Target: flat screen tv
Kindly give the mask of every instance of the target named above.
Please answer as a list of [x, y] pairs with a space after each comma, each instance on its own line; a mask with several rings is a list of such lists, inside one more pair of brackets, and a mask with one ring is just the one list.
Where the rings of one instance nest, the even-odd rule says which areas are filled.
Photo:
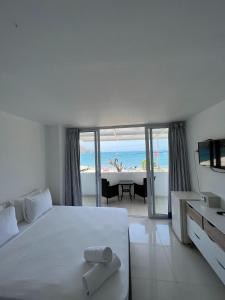
[[215, 140], [213, 141], [213, 145], [215, 156], [215, 161], [213, 165], [213, 167], [221, 169], [225, 169], [225, 139], [221, 139], [219, 140]]
[[206, 140], [208, 141], [199, 142], [198, 145], [199, 163], [200, 165], [208, 167], [213, 167], [214, 163], [215, 164], [214, 160], [213, 149], [213, 141], [211, 140]]

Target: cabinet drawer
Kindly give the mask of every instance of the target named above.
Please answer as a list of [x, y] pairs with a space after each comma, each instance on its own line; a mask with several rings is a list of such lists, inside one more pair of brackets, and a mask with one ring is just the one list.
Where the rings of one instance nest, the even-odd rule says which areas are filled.
[[207, 244], [207, 245], [210, 249], [210, 262], [209, 262], [211, 266], [217, 274], [224, 284], [225, 284], [225, 253], [221, 248], [221, 247], [217, 245], [218, 244], [209, 239], [209, 241]]
[[187, 215], [194, 221], [202, 228], [203, 228], [203, 217], [195, 210], [190, 206], [192, 205], [187, 204]]
[[225, 234], [224, 234], [219, 230], [210, 222], [204, 218], [203, 222], [204, 226], [204, 229], [208, 235], [210, 239], [211, 239], [216, 243], [225, 251]]
[[187, 231], [189, 236], [192, 241], [204, 256], [205, 256], [208, 261], [210, 257], [209, 251], [209, 247], [207, 245], [207, 241], [209, 240], [207, 235], [201, 227], [194, 221], [188, 216], [187, 217]]
[[205, 258], [223, 282], [225, 285], [225, 253], [218, 247], [216, 243], [211, 240], [203, 229], [201, 229], [199, 225], [187, 216], [188, 232], [189, 235], [192, 241]]

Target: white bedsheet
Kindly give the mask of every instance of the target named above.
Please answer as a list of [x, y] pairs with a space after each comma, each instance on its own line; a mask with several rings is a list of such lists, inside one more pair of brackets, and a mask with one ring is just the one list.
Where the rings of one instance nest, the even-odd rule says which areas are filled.
[[[0, 299], [4, 299], [43, 300], [47, 299], [80, 300], [124, 300], [128, 298], [129, 272], [128, 243], [128, 219], [126, 211], [122, 209], [111, 208], [71, 207], [54, 207], [49, 212], [27, 228], [18, 236], [0, 248]], [[106, 245], [111, 247], [117, 253], [121, 260], [122, 265], [119, 271], [114, 275], [91, 297], [86, 296], [82, 284], [82, 276], [91, 266], [83, 260], [83, 251], [85, 248], [94, 245]]]

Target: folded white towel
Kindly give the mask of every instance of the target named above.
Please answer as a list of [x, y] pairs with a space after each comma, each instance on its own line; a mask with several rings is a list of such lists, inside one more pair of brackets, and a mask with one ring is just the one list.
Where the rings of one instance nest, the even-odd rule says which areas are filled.
[[97, 246], [95, 247], [89, 247], [84, 250], [84, 257], [87, 262], [100, 263], [108, 263], [112, 261], [112, 249], [109, 247], [101, 246]]
[[113, 254], [113, 257], [111, 262], [107, 264], [98, 263], [91, 269], [86, 273], [83, 276], [82, 281], [83, 279], [83, 284], [86, 291], [87, 295], [92, 295], [103, 283], [119, 269], [121, 265], [121, 261], [120, 260], [116, 254]]

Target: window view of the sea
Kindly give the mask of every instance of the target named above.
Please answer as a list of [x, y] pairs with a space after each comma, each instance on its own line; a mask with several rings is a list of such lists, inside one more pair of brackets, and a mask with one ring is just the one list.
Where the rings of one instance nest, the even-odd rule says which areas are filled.
[[[125, 169], [136, 168], [141, 168], [146, 158], [145, 151], [123, 151], [119, 152], [101, 152], [101, 167], [104, 168], [108, 168], [113, 167], [109, 164], [111, 160], [118, 159], [118, 161], [122, 163]], [[168, 168], [168, 151], [163, 151], [159, 152], [155, 152], [153, 153], [154, 161], [155, 165], [160, 168]], [[81, 153], [80, 160], [81, 167], [82, 166], [86, 166], [92, 168], [95, 166], [95, 162], [94, 153], [92, 152], [87, 152], [85, 153]]]

